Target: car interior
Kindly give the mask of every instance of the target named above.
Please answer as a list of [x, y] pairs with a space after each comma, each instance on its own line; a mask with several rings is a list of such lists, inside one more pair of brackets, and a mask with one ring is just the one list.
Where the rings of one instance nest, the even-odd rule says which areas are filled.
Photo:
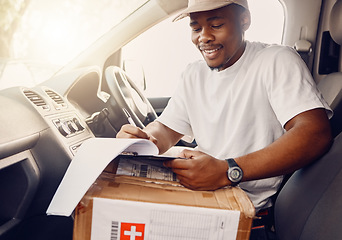
[[[128, 123], [125, 111], [127, 110], [137, 126], [143, 127], [157, 118], [166, 106], [169, 97], [148, 98], [145, 94], [143, 88], [126, 73], [121, 49], [136, 37], [163, 20], [171, 17], [187, 5], [187, 0], [149, 0], [128, 16], [61, 69], [52, 77], [34, 87], [18, 86], [0, 89], [0, 240], [35, 239], [72, 239], [73, 217], [46, 216], [46, 210], [69, 164], [81, 143], [90, 138], [99, 137], [115, 137], [121, 126]], [[314, 163], [289, 175], [275, 199], [274, 208], [274, 224], [275, 238], [266, 234], [263, 239], [296, 240], [341, 239], [342, 191], [339, 185], [342, 181], [342, 48], [342, 0], [279, 0], [284, 8], [285, 17], [282, 44], [295, 48], [308, 66], [319, 89], [334, 112], [333, 116], [330, 120], [334, 141], [330, 150]], [[179, 145], [192, 147], [196, 144], [180, 141]]]
[[[332, 58], [339, 59], [338, 55], [334, 56], [323, 52], [325, 47], [332, 49], [342, 44], [342, 30], [341, 26], [342, 8], [342, 1], [337, 1], [330, 7], [326, 6], [324, 7], [330, 9], [330, 15], [325, 24], [330, 27], [327, 29], [321, 27], [322, 41], [320, 55], [330, 55], [327, 61], [330, 64], [324, 63], [325, 67], [319, 65], [319, 72], [323, 72], [328, 74], [317, 84], [326, 100], [334, 111], [334, 115], [331, 119], [332, 132], [335, 139], [332, 147], [329, 152], [316, 162], [311, 165], [299, 170], [292, 175], [278, 195], [275, 205], [275, 219], [277, 235], [279, 239], [341, 239], [341, 226], [338, 220], [342, 210], [340, 201], [342, 194], [339, 184], [341, 180], [341, 155], [342, 151], [341, 120], [342, 74], [338, 69], [338, 65], [333, 64]], [[334, 41], [332, 46], [322, 46], [327, 41]], [[332, 39], [324, 39], [330, 35]], [[327, 68], [336, 69], [327, 71]], [[320, 61], [325, 58], [321, 56]]]

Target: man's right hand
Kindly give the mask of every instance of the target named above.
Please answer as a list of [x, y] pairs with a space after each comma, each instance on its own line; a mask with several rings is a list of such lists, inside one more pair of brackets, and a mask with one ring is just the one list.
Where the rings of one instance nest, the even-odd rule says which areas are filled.
[[117, 133], [116, 137], [119, 138], [136, 138], [147, 139], [151, 141], [155, 144], [157, 145], [157, 139], [147, 132], [138, 127], [133, 126], [129, 124], [124, 124], [126, 125], [123, 125], [118, 133]]
[[117, 134], [116, 138], [136, 138], [147, 139], [154, 143], [159, 149], [159, 154], [163, 153], [176, 144], [183, 136], [183, 135], [169, 128], [158, 121], [155, 121], [150, 123], [143, 129], [127, 124], [122, 126], [120, 131]]

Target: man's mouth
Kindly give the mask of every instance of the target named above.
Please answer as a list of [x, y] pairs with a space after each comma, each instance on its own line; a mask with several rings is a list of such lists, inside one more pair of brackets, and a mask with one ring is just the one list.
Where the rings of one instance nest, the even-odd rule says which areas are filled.
[[208, 47], [204, 46], [200, 46], [200, 48], [199, 48], [201, 52], [202, 52], [204, 56], [210, 59], [215, 58], [217, 53], [218, 53], [221, 48], [222, 50], [222, 46]]
[[217, 49], [213, 49], [201, 50], [204, 52], [209, 54], [219, 50], [221, 48], [215, 48]]

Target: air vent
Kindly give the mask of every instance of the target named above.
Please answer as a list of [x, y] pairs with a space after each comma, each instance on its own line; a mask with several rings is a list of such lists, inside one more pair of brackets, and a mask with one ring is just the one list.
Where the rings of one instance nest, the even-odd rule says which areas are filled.
[[67, 105], [61, 96], [59, 95], [55, 92], [51, 90], [45, 90], [46, 94], [56, 103], [58, 107], [57, 109], [60, 108], [66, 108], [67, 106]]
[[30, 90], [24, 90], [23, 92], [28, 99], [35, 105], [38, 107], [40, 107], [45, 110], [49, 110], [50, 108], [46, 103], [42, 97], [36, 93]]

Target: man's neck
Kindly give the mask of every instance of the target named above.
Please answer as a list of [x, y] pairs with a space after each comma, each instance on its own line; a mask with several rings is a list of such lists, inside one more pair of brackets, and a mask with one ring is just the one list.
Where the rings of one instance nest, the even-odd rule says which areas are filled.
[[231, 67], [233, 65], [240, 59], [244, 52], [246, 47], [246, 41], [244, 39], [240, 44], [240, 45], [232, 55], [231, 57], [227, 59], [225, 63], [217, 67], [212, 68], [210, 66], [211, 70], [215, 70], [220, 71], [225, 70], [227, 68]]

